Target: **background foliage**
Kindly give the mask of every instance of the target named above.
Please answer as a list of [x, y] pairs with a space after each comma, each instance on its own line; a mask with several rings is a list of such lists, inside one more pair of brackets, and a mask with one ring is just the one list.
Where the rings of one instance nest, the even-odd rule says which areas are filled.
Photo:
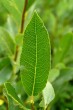
[[[51, 69], [49, 73], [48, 81], [51, 82], [51, 83], [54, 88], [55, 94], [55, 98], [49, 105], [47, 109], [48, 110], [73, 110], [73, 57], [72, 53], [73, 49], [73, 32], [72, 34], [73, 28], [73, 0], [31, 0], [31, 3], [30, 0], [29, 1], [27, 8], [25, 20], [25, 29], [35, 9], [37, 10], [43, 21], [49, 33], [49, 34], [51, 41], [51, 57], [52, 55], [51, 62]], [[20, 0], [0, 0], [0, 110], [8, 110], [8, 103], [6, 98], [3, 92], [3, 90], [5, 94], [4, 85], [4, 83], [7, 81], [12, 83], [12, 84], [15, 88], [18, 95], [22, 100], [25, 103], [23, 104], [29, 108], [30, 108], [30, 103], [29, 105], [30, 96], [29, 98], [23, 89], [20, 78], [20, 71], [19, 73], [20, 66], [19, 62], [21, 50], [22, 42], [22, 36], [24, 36], [19, 33], [20, 32], [21, 14], [22, 13], [23, 5], [24, 0], [21, 0], [21, 2], [20, 4]], [[35, 105], [37, 110], [41, 110], [43, 106], [43, 102], [41, 102], [42, 98], [42, 96], [41, 94], [35, 97]], [[14, 108], [10, 108], [10, 110], [18, 110], [22, 109], [18, 107], [18, 106], [15, 102], [14, 103], [10, 97], [8, 99], [11, 105], [15, 105]], [[14, 60], [15, 56], [16, 49], [16, 45], [18, 45], [20, 46], [18, 56], [16, 61]], [[21, 103], [19, 99], [18, 99], [20, 103], [21, 106]], [[40, 109], [38, 108], [41, 107]]]

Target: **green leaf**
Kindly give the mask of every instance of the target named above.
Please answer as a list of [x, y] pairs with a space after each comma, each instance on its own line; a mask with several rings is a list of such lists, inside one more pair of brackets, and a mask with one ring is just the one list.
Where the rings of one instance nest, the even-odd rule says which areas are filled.
[[12, 72], [12, 67], [8, 65], [7, 66], [3, 68], [0, 72], [0, 85], [1, 85], [6, 82], [6, 81], [10, 79]]
[[[23, 10], [25, 0], [20, 0], [22, 1], [18, 0], [1, 0], [2, 3], [8, 11], [12, 16], [14, 19], [17, 25], [18, 29], [18, 31], [21, 23], [21, 18]], [[28, 0], [27, 9], [28, 10], [35, 0]]]
[[[54, 81], [56, 82], [53, 82], [53, 85], [55, 89], [56, 99], [58, 99], [62, 96], [60, 95], [66, 94], [67, 93], [70, 97], [70, 92], [73, 93], [71, 91], [73, 91], [73, 90], [69, 90], [71, 89], [69, 88], [73, 85], [70, 83], [69, 82], [73, 80], [73, 69], [69, 68], [64, 68], [66, 69], [62, 69], [60, 72], [60, 73], [59, 77]], [[63, 93], [64, 94], [62, 94], [62, 93]]]
[[29, 7], [36, 1], [34, 0], [28, 0], [27, 10], [28, 8], [29, 10]]
[[61, 84], [62, 85], [70, 80], [72, 80], [73, 78], [73, 68], [64, 68], [66, 69], [62, 69], [60, 72], [60, 75], [59, 76], [56, 80], [54, 84], [57, 86], [60, 86], [61, 88]]
[[[14, 102], [11, 97], [7, 95], [8, 103], [8, 110], [24, 110], [21, 108], [16, 104]], [[27, 109], [26, 108], [26, 110], [27, 110]]]
[[[46, 109], [48, 105], [55, 98], [55, 93], [54, 93], [54, 90], [52, 86], [51, 83], [47, 82], [46, 87], [44, 88], [44, 90], [43, 90], [43, 98], [44, 98], [44, 100], [42, 100], [42, 102], [40, 104], [42, 104], [43, 103], [43, 105], [42, 105], [43, 107], [45, 106]], [[44, 106], [43, 105], [44, 105]]]
[[69, 50], [70, 47], [72, 43], [72, 41], [73, 37], [72, 39], [73, 35], [72, 33], [67, 33], [62, 39], [60, 43], [59, 47], [55, 55], [53, 60], [54, 62], [54, 64], [56, 64], [63, 61], [64, 58]]
[[8, 16], [7, 21], [4, 26], [4, 27], [8, 32], [11, 36], [12, 38], [16, 38], [15, 37], [17, 33], [18, 32], [17, 27], [14, 21], [11, 16]]
[[21, 0], [2, 0], [3, 5], [4, 5], [11, 15], [12, 15], [16, 22], [18, 26], [20, 26], [21, 20], [21, 16], [23, 8], [24, 2], [24, 0], [19, 1]]
[[0, 61], [0, 70], [8, 64], [9, 64], [10, 61], [9, 58], [5, 57], [6, 58], [1, 58]]
[[7, 58], [2, 58], [4, 59], [0, 59], [0, 85], [1, 85], [7, 81], [8, 80], [9, 80], [12, 74], [12, 67], [9, 59]]
[[3, 92], [4, 96], [7, 98], [8, 104], [8, 110], [23, 110], [23, 108], [19, 108], [21, 107], [8, 95], [6, 89], [4, 87]]
[[49, 82], [53, 82], [59, 75], [60, 73], [59, 69], [54, 69], [56, 68], [52, 69], [51, 69], [49, 73], [48, 80]]
[[8, 55], [13, 55], [15, 51], [15, 43], [11, 36], [9, 34], [6, 30], [0, 27], [0, 45], [3, 49], [4, 47], [4, 49]]
[[21, 68], [22, 66], [21, 73], [21, 78], [24, 88], [27, 93], [28, 94], [34, 96], [32, 95], [37, 95], [38, 93], [42, 91], [42, 90], [45, 86], [47, 82], [49, 72], [50, 68], [50, 42], [48, 33], [42, 21], [36, 12], [34, 12], [34, 14], [32, 18], [25, 31], [24, 35], [23, 44], [21, 57], [20, 62]]
[[17, 95], [16, 90], [15, 92], [15, 88], [13, 88], [13, 86], [9, 83], [5, 83], [5, 86], [7, 93], [18, 105], [25, 110], [30, 110], [26, 108], [25, 108], [22, 101], [20, 99]]
[[6, 22], [7, 17], [7, 13], [3, 6], [1, 2], [1, 0], [0, 1], [0, 26], [3, 26]]
[[12, 98], [9, 96], [7, 96], [8, 102], [8, 110], [15, 110], [15, 108]]

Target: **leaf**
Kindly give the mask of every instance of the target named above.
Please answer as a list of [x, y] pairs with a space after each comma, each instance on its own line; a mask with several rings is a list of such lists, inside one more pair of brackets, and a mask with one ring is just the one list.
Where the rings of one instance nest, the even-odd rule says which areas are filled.
[[[1, 0], [2, 3], [8, 11], [12, 16], [14, 19], [17, 25], [18, 29], [19, 29], [21, 22], [21, 18], [23, 10], [25, 0], [20, 0], [22, 1], [18, 0]], [[27, 9], [28, 10], [35, 0], [28, 0]]]
[[9, 96], [7, 96], [8, 102], [8, 110], [15, 110], [15, 108], [12, 98]]
[[3, 68], [0, 72], [0, 85], [1, 85], [6, 82], [6, 81], [10, 79], [12, 72], [12, 67], [8, 65], [7, 66]]
[[60, 75], [59, 76], [54, 83], [56, 86], [60, 86], [61, 88], [61, 84], [62, 85], [70, 80], [72, 80], [73, 78], [73, 69], [71, 68], [64, 68], [66, 69], [62, 69], [60, 72]]
[[45, 86], [47, 82], [49, 72], [50, 68], [50, 42], [48, 33], [42, 21], [38, 15], [37, 12], [34, 12], [34, 14], [32, 18], [25, 31], [24, 36], [22, 51], [21, 55], [20, 64], [22, 68], [21, 71], [21, 78], [24, 88], [27, 93], [28, 94], [34, 96], [32, 95], [37, 95], [38, 93], [42, 91], [42, 90]]
[[8, 15], [7, 20], [4, 26], [4, 27], [8, 32], [11, 36], [12, 38], [16, 38], [15, 37], [17, 33], [18, 32], [17, 27], [14, 21], [10, 15], [9, 17]]
[[8, 55], [13, 55], [15, 51], [15, 43], [11, 36], [9, 34], [6, 30], [0, 27], [0, 45], [3, 49], [4, 47], [4, 49]]
[[29, 10], [29, 7], [37, 0], [28, 0], [27, 10], [28, 8]]
[[56, 68], [52, 69], [51, 69], [49, 73], [48, 80], [49, 82], [53, 82], [59, 75], [60, 74], [59, 69], [54, 69]]
[[3, 5], [4, 5], [11, 15], [12, 15], [18, 26], [20, 26], [21, 20], [21, 16], [23, 8], [24, 2], [24, 0], [21, 0], [21, 3], [20, 0], [2, 0]]
[[[68, 92], [72, 90], [70, 90], [70, 86], [73, 84], [69, 83], [69, 82], [73, 80], [73, 69], [71, 68], [64, 68], [66, 69], [62, 69], [60, 72], [60, 74], [58, 78], [53, 82], [53, 86], [55, 89], [56, 99], [59, 99], [59, 97], [65, 93], [71, 94]], [[63, 94], [61, 94], [62, 92]], [[72, 93], [73, 92], [71, 92], [71, 93]], [[69, 94], [69, 96], [70, 96], [70, 95]]]
[[5, 57], [6, 58], [1, 58], [0, 61], [0, 70], [8, 64], [10, 63], [10, 62], [9, 58]]
[[6, 89], [4, 87], [3, 92], [4, 96], [7, 98], [8, 104], [8, 110], [23, 110], [23, 108], [19, 108], [21, 107], [8, 95]]
[[8, 80], [9, 80], [12, 74], [12, 67], [9, 59], [7, 58], [2, 58], [4, 59], [0, 59], [0, 85], [1, 85], [7, 81]]
[[45, 105], [45, 109], [51, 101], [55, 98], [55, 95], [54, 90], [51, 84], [52, 83], [47, 82], [46, 86], [43, 91], [43, 96]]
[[54, 64], [56, 64], [63, 61], [64, 57], [65, 57], [67, 52], [68, 52], [70, 47], [72, 43], [72, 41], [73, 37], [72, 39], [73, 35], [72, 33], [67, 33], [62, 39], [60, 43], [59, 47], [55, 55], [53, 60], [54, 62]]
[[23, 110], [23, 109], [19, 107], [19, 106], [14, 103], [11, 97], [7, 95], [8, 103], [8, 110]]
[[15, 92], [15, 88], [13, 88], [13, 86], [9, 83], [5, 83], [5, 86], [7, 93], [9, 96], [10, 97], [22, 108], [25, 110], [30, 110], [26, 108], [25, 108], [22, 101], [21, 101], [17, 95], [16, 90]]
[[7, 17], [7, 13], [3, 6], [1, 2], [1, 0], [0, 1], [0, 26], [4, 26], [4, 25], [6, 22]]

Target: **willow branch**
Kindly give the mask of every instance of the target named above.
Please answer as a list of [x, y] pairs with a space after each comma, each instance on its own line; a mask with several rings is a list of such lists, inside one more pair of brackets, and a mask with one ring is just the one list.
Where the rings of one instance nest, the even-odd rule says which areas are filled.
[[27, 6], [28, 0], [25, 0], [24, 5], [22, 16], [21, 25], [20, 33], [23, 33], [24, 29], [25, 16], [25, 14]]
[[[24, 29], [25, 17], [26, 10], [28, 2], [28, 0], [25, 0], [24, 3], [24, 5], [22, 15], [21, 22], [20, 33], [23, 33]], [[19, 47], [17, 45], [16, 50], [14, 61], [16, 61], [18, 55]]]

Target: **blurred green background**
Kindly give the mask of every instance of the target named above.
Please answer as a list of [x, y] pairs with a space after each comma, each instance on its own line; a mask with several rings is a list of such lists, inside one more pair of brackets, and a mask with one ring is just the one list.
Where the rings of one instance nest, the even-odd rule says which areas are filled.
[[[73, 28], [73, 0], [31, 0], [31, 3], [30, 0], [29, 0], [29, 4], [28, 4], [26, 13], [25, 22], [25, 29], [29, 22], [34, 11], [36, 9], [43, 21], [49, 33], [51, 44], [51, 68], [48, 79], [52, 84], [54, 88], [55, 92], [55, 98], [49, 105], [47, 109], [48, 110], [73, 110], [73, 32], [72, 34]], [[19, 64], [20, 53], [21, 53], [22, 40], [19, 36], [21, 16], [21, 13], [23, 9], [23, 4], [24, 0], [15, 0], [15, 5], [11, 3], [9, 7], [7, 0], [0, 0], [0, 110], [7, 110], [7, 100], [3, 93], [4, 88], [4, 84], [6, 81], [10, 81], [15, 87], [18, 94], [24, 102], [25, 106], [30, 106], [26, 104], [29, 100], [29, 98], [23, 89], [21, 85], [19, 70], [20, 69]], [[38, 110], [42, 110], [42, 104], [40, 108], [41, 96], [40, 94], [39, 96], [35, 97], [35, 101], [36, 109]], [[14, 60], [15, 53], [16, 49], [16, 45], [19, 45], [20, 47], [18, 57], [16, 63]], [[16, 9], [16, 4], [17, 6], [19, 10]], [[12, 0], [11, 1], [8, 2], [12, 2]], [[9, 8], [10, 6], [10, 10]], [[11, 49], [11, 53], [10, 51]]]

